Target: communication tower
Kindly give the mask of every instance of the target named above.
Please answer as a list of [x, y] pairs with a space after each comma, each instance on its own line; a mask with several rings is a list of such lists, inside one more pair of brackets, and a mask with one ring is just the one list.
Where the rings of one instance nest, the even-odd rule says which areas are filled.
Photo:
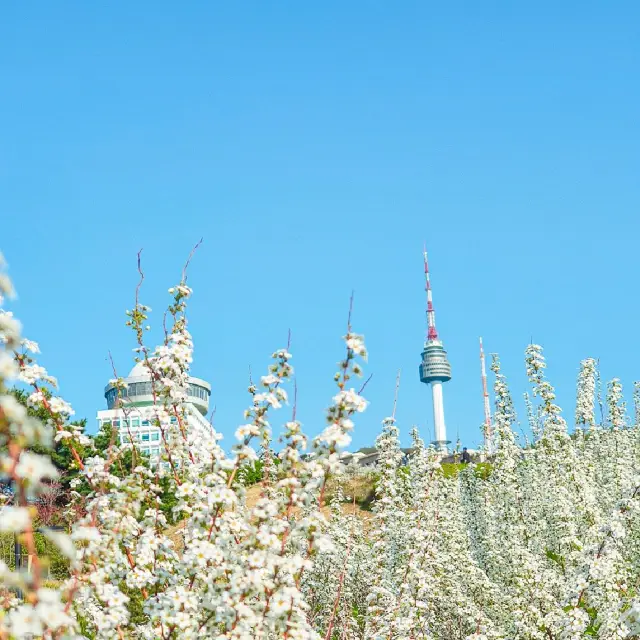
[[423, 253], [424, 261], [425, 284], [427, 303], [426, 313], [427, 317], [427, 336], [421, 356], [422, 360], [420, 366], [420, 381], [431, 386], [432, 399], [433, 403], [434, 427], [435, 438], [433, 444], [440, 451], [446, 453], [449, 440], [447, 440], [444, 411], [442, 384], [451, 379], [451, 367], [436, 328], [429, 269], [426, 248]]

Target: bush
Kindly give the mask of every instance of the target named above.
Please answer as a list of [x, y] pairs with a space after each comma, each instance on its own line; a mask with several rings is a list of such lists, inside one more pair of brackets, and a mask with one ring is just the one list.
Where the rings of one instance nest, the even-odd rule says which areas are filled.
[[[447, 477], [455, 477], [464, 469], [470, 466], [469, 464], [461, 463], [442, 463], [441, 466], [443, 474]], [[477, 476], [484, 479], [488, 478], [491, 473], [492, 467], [491, 463], [483, 462], [479, 463], [475, 463], [471, 465], [474, 471]]]
[[[34, 536], [38, 557], [42, 567], [45, 580], [61, 581], [66, 580], [69, 576], [69, 561], [51, 541], [43, 534], [39, 532], [35, 532]], [[15, 570], [15, 538], [13, 534], [5, 533], [0, 533], [0, 559], [8, 565], [10, 569]], [[24, 541], [21, 545], [22, 569], [26, 569], [28, 561], [28, 552]]]

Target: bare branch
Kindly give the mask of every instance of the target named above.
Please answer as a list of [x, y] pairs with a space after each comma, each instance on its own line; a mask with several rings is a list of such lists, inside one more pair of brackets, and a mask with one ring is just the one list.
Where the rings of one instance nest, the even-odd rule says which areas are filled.
[[139, 302], [139, 292], [141, 287], [144, 280], [144, 274], [141, 265], [141, 254], [143, 250], [141, 247], [137, 254], [137, 266], [138, 272], [140, 276], [140, 279], [136, 287], [135, 298], [135, 308], [137, 309]]
[[203, 238], [201, 238], [196, 244], [191, 251], [185, 264], [183, 268], [181, 284], [185, 284], [187, 280], [187, 270], [191, 260], [196, 251], [203, 242]]
[[370, 374], [370, 375], [359, 390], [358, 393], [359, 396], [364, 390], [372, 378], [374, 374]]
[[215, 404], [210, 414], [209, 423], [212, 428], [214, 428], [214, 423], [217, 407]]
[[296, 422], [297, 408], [298, 392], [297, 379], [294, 379], [294, 400], [292, 414], [292, 422]]
[[396, 381], [394, 399], [392, 415], [392, 417], [395, 421], [396, 410], [397, 406], [398, 395], [400, 383], [401, 370], [398, 370]]

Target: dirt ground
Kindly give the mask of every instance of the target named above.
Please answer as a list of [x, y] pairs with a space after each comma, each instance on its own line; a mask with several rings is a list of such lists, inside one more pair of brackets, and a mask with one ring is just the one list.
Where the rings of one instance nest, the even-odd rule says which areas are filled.
[[[344, 514], [354, 514], [362, 520], [365, 528], [371, 523], [373, 515], [372, 511], [362, 508], [359, 504], [347, 503], [346, 502], [341, 505]], [[262, 487], [259, 485], [255, 485], [248, 488], [246, 501], [249, 508], [255, 506], [260, 497]], [[169, 536], [173, 541], [179, 552], [183, 546], [181, 530], [185, 524], [179, 523], [170, 529]], [[331, 512], [329, 507], [325, 506], [322, 511], [327, 519], [331, 519]]]

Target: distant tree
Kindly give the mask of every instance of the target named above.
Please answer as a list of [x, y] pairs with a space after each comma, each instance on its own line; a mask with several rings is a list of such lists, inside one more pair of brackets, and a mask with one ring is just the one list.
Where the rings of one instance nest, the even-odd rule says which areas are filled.
[[61, 507], [67, 494], [61, 481], [49, 481], [39, 496], [35, 504], [37, 512], [38, 523], [47, 527], [64, 524], [64, 519]]
[[[56, 494], [64, 503], [70, 488], [71, 481], [79, 475], [79, 469], [70, 449], [64, 441], [54, 442], [53, 447], [49, 448], [37, 443], [30, 446], [29, 450], [35, 453], [48, 455], [60, 473], [59, 482], [60, 486]], [[28, 415], [36, 418], [45, 423], [50, 422], [51, 417], [46, 409], [41, 406], [35, 408], [28, 403], [29, 394], [23, 390], [14, 388], [8, 391], [15, 399], [27, 409]], [[69, 424], [80, 426], [83, 431], [86, 427], [86, 418], [77, 421], [73, 421]], [[82, 459], [85, 455], [85, 451], [76, 443], [76, 449]], [[43, 392], [46, 398], [51, 395], [45, 388]]]
[[[148, 466], [140, 452], [132, 448], [119, 450], [118, 455], [114, 457], [111, 472], [117, 477], [122, 478], [130, 475], [136, 465]], [[119, 445], [119, 430], [110, 422], [104, 422], [99, 430], [93, 437], [93, 443], [97, 454], [105, 459], [109, 459], [109, 450], [115, 445]]]

